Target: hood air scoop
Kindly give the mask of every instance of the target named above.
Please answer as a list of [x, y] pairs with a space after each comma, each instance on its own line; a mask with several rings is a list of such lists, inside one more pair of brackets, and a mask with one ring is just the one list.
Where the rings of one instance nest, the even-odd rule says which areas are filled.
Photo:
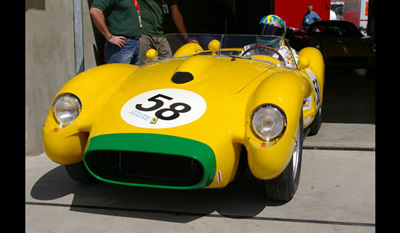
[[172, 77], [172, 82], [176, 84], [183, 84], [192, 81], [194, 79], [193, 75], [189, 72], [176, 72]]
[[196, 77], [196, 80], [199, 81], [205, 78], [206, 74], [212, 70], [212, 64], [215, 64], [216, 60], [214, 57], [207, 56], [201, 55], [196, 55], [186, 59], [177, 67], [176, 72], [172, 77], [172, 82], [176, 84], [182, 84], [187, 83], [194, 80], [194, 77]]

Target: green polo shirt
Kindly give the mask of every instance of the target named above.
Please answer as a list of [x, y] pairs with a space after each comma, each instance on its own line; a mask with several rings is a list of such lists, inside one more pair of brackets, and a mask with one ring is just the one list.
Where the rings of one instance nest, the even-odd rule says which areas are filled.
[[168, 11], [170, 11], [169, 6], [177, 4], [177, 0], [139, 0], [138, 2], [143, 26], [141, 32], [146, 35], [153, 36], [162, 36], [164, 33], [162, 25], [163, 23], [163, 19], [164, 15], [170, 15], [170, 13], [164, 13], [162, 5], [164, 4], [168, 5]]
[[141, 32], [136, 8], [132, 0], [94, 0], [91, 6], [100, 9], [104, 13], [105, 21], [107, 27], [111, 33], [111, 34], [119, 36], [126, 36], [130, 37], [137, 36], [141, 36]]

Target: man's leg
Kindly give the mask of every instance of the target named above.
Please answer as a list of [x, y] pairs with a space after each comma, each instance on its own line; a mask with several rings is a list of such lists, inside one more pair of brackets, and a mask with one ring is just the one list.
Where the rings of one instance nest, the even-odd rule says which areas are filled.
[[122, 48], [121, 48], [106, 41], [105, 48], [105, 56], [108, 64], [113, 63], [118, 63], [133, 64], [132, 61], [134, 59], [135, 64], [140, 64], [136, 61], [140, 59], [139, 46], [139, 41], [134, 39], [129, 39], [129, 37], [126, 41], [126, 45]]
[[112, 44], [107, 41], [105, 41], [105, 45], [104, 50], [105, 57], [107, 64], [112, 63], [117, 63], [120, 61], [117, 61], [118, 55], [116, 55], [121, 49], [117, 46]]
[[162, 60], [167, 59], [172, 57], [172, 52], [169, 44], [166, 38], [164, 37], [157, 37], [157, 47], [160, 47], [158, 53], [159, 60]]
[[132, 43], [132, 47], [135, 47], [131, 49], [134, 49], [134, 53], [130, 63], [131, 64], [138, 66], [140, 66], [141, 61], [140, 44], [139, 40], [133, 40], [129, 43]]
[[151, 36], [144, 35], [142, 34], [140, 42], [140, 65], [145, 65], [146, 57], [146, 55], [145, 55], [148, 50], [152, 48], [154, 49], [158, 49], [156, 48], [155, 48], [153, 43], [152, 40]]

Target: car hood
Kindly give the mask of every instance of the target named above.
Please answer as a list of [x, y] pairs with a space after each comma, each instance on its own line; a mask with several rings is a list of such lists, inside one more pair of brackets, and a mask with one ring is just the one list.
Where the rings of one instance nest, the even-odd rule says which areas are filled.
[[[265, 77], [283, 68], [276, 67], [263, 62], [258, 62], [245, 59], [233, 59], [229, 57], [215, 57], [199, 55], [181, 59], [173, 59], [152, 64], [142, 67], [132, 74], [105, 103], [93, 124], [90, 137], [103, 134], [128, 133], [149, 133], [173, 135], [202, 141], [206, 137], [211, 137], [203, 128], [208, 127], [213, 130], [214, 135], [228, 134], [232, 133], [232, 125], [243, 125], [245, 110], [251, 91], [244, 91], [248, 85], [259, 77]], [[201, 128], [202, 133], [192, 133], [196, 131], [200, 131]], [[240, 127], [241, 131], [245, 127]]]
[[[256, 62], [252, 62], [242, 59], [233, 59], [229, 57], [214, 57], [202, 55], [198, 55], [183, 59], [176, 59], [157, 63], [146, 66], [136, 72], [121, 86], [123, 88], [135, 90], [144, 88], [148, 89], [167, 88], [194, 88], [199, 91], [203, 90], [212, 91], [222, 94], [233, 94], [237, 93], [260, 74], [268, 70], [266, 63]], [[173, 76], [177, 73], [185, 73], [193, 79], [186, 82], [184, 76], [181, 81], [179, 77], [173, 80]]]

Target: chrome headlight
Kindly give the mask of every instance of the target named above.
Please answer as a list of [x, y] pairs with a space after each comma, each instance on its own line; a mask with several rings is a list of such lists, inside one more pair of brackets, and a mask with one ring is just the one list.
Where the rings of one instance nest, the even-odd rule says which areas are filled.
[[260, 139], [264, 141], [270, 142], [278, 138], [283, 135], [284, 131], [285, 131], [287, 122], [286, 117], [282, 110], [276, 106], [270, 105], [262, 105], [255, 109], [252, 116], [251, 121], [251, 126], [254, 134]]
[[54, 110], [53, 110], [55, 118], [60, 127], [64, 128], [70, 124], [77, 118], [81, 111], [82, 107], [81, 102], [78, 97], [73, 94], [67, 93], [63, 94], [62, 94], [55, 100], [54, 105]]

